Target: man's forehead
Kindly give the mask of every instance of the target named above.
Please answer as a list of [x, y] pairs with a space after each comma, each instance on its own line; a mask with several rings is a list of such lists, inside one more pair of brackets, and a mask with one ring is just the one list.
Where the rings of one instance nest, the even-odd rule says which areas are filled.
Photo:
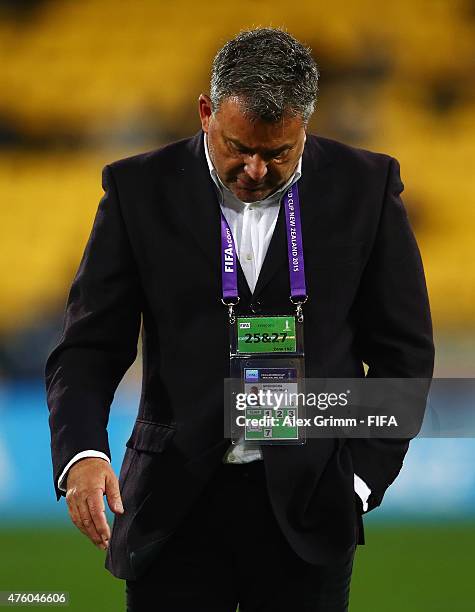
[[232, 143], [239, 148], [245, 150], [258, 150], [264, 152], [280, 152], [293, 147], [297, 144], [298, 138], [290, 138], [286, 135], [279, 138], [269, 138], [262, 136], [255, 135], [252, 139], [244, 139], [223, 133], [224, 138]]
[[258, 148], [273, 149], [296, 145], [302, 134], [303, 124], [301, 117], [291, 116], [284, 116], [280, 121], [271, 122], [250, 116], [246, 113], [239, 101], [235, 99], [226, 99], [222, 104], [217, 115], [223, 137], [240, 146], [251, 149]]

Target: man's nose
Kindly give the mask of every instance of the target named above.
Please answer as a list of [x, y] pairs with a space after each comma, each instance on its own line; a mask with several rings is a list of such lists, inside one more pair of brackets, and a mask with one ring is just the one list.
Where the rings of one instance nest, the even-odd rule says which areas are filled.
[[255, 154], [247, 158], [244, 170], [249, 177], [255, 182], [260, 182], [264, 177], [267, 173], [267, 164], [262, 158]]

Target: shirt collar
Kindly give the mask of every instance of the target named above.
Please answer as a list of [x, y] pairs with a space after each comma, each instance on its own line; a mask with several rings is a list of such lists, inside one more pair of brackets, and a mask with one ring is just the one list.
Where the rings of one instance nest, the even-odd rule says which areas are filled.
[[[209, 154], [207, 139], [207, 134], [204, 132], [204, 147], [206, 159], [211, 177], [218, 189], [222, 201], [231, 197], [237, 202], [241, 202], [222, 182], [213, 164]], [[299, 159], [296, 169], [294, 173], [287, 182], [287, 183], [263, 200], [251, 203], [254, 205], [258, 205], [262, 203], [278, 202], [286, 190], [293, 184], [300, 179], [302, 172], [302, 155]], [[243, 205], [248, 203], [242, 202]]]

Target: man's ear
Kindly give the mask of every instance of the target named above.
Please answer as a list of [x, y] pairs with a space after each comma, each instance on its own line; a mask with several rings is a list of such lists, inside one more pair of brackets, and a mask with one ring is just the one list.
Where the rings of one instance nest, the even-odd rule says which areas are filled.
[[209, 128], [209, 123], [212, 113], [212, 105], [211, 100], [208, 96], [204, 94], [200, 94], [199, 99], [199, 113], [202, 127], [203, 131], [207, 133]]

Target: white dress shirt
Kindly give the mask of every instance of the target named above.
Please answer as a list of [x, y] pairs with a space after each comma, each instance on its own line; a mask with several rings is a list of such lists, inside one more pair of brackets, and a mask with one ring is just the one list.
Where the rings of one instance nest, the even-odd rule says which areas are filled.
[[[295, 171], [285, 185], [263, 200], [250, 203], [242, 202], [222, 183], [214, 167], [209, 154], [206, 133], [204, 139], [204, 149], [211, 177], [215, 185], [221, 209], [231, 231], [239, 261], [250, 290], [254, 292], [255, 286], [276, 225], [281, 200], [287, 188], [301, 178], [302, 161], [300, 157]], [[252, 448], [243, 440], [228, 449], [223, 459], [226, 463], [244, 463], [262, 459], [262, 452], [257, 448]], [[68, 470], [77, 460], [87, 457], [99, 457], [108, 461], [107, 455], [98, 451], [88, 450], [77, 454], [66, 466], [58, 481], [58, 488], [65, 491], [64, 485]], [[364, 481], [355, 474], [354, 479], [354, 488], [363, 503], [363, 510], [367, 510], [368, 505], [367, 501], [371, 491]]]

